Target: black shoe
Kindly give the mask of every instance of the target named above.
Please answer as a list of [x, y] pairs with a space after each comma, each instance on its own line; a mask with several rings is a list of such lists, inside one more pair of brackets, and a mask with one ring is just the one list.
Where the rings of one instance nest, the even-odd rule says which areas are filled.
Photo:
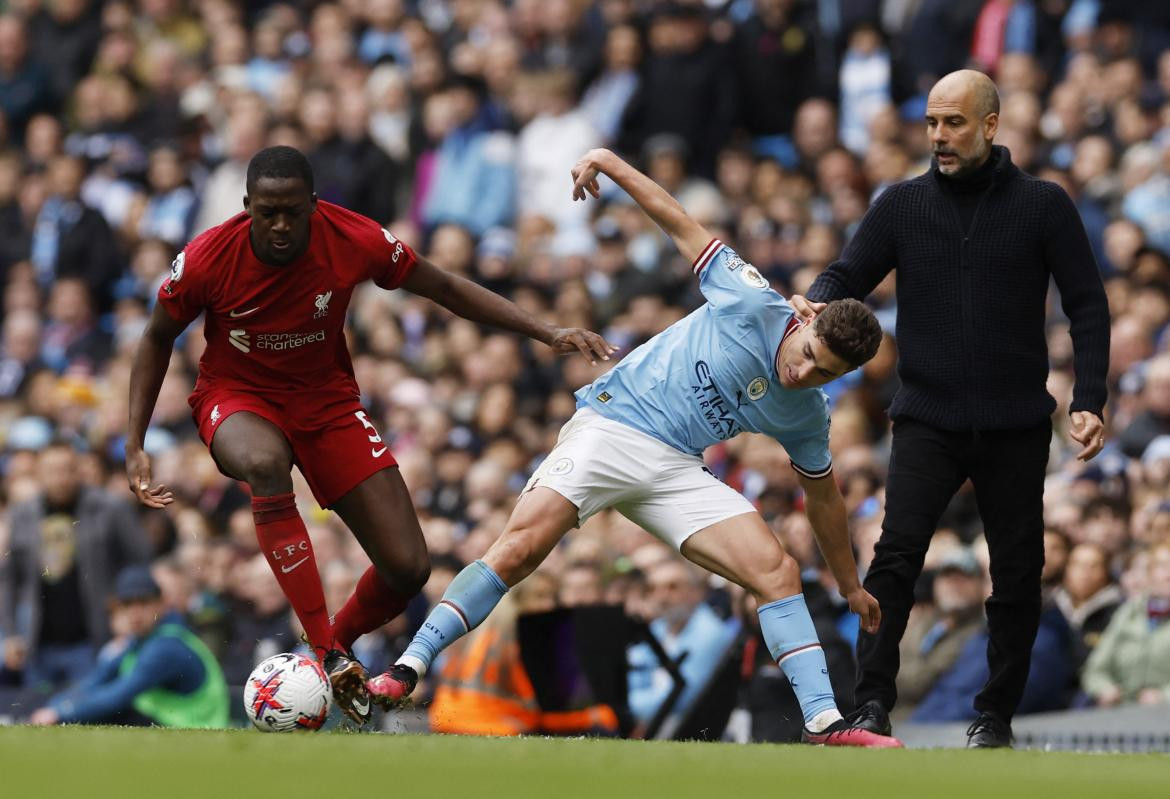
[[1010, 723], [1004, 721], [998, 716], [989, 712], [983, 712], [969, 727], [967, 731], [968, 739], [967, 748], [1011, 748], [1013, 739]]
[[330, 681], [334, 700], [343, 713], [360, 727], [369, 721], [371, 713], [369, 696], [365, 684], [369, 677], [361, 663], [349, 653], [333, 648], [324, 657], [323, 668]]
[[849, 725], [855, 728], [867, 730], [880, 736], [892, 736], [892, 727], [888, 712], [878, 700], [870, 700], [863, 704], [846, 717]]

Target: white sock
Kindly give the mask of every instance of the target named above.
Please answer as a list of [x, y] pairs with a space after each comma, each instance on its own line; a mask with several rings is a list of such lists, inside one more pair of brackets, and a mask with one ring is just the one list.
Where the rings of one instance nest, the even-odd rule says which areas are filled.
[[426, 674], [427, 670], [426, 662], [414, 656], [404, 654], [396, 661], [396, 665], [400, 664], [408, 667], [414, 670], [420, 679]]
[[814, 716], [806, 726], [809, 731], [813, 733], [819, 733], [823, 731], [830, 725], [843, 718], [842, 714], [836, 708], [823, 711]]

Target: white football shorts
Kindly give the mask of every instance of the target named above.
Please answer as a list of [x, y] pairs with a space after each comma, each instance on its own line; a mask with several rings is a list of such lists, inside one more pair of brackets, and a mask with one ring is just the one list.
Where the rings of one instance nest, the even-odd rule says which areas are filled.
[[561, 429], [556, 446], [528, 481], [525, 492], [537, 487], [551, 488], [577, 506], [579, 525], [603, 509], [612, 508], [677, 550], [695, 532], [735, 516], [756, 511], [744, 496], [715, 477], [698, 456], [687, 454], [633, 428], [606, 418], [584, 406]]

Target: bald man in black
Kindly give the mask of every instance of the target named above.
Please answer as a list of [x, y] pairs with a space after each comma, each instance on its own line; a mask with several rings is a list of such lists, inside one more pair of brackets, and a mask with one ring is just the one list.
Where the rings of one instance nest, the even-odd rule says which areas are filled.
[[892, 269], [897, 270], [897, 329], [900, 387], [890, 407], [893, 439], [882, 534], [863, 586], [881, 602], [883, 617], [877, 634], [860, 634], [856, 725], [889, 735], [889, 712], [895, 704], [900, 642], [913, 601], [913, 589], [938, 520], [955, 492], [971, 479], [990, 551], [993, 592], [987, 601], [989, 678], [975, 700], [969, 747], [1011, 746], [1011, 721], [1023, 694], [1041, 609], [1040, 575], [1043, 563], [1043, 488], [1056, 404], [1045, 388], [1048, 374], [1045, 309], [1050, 278], [1056, 281], [1074, 345], [1075, 384], [1069, 434], [1081, 445], [1080, 460], [1093, 458], [1102, 448], [1110, 322], [1104, 288], [1080, 218], [1064, 190], [1020, 171], [1005, 147], [993, 145], [998, 123], [999, 97], [994, 83], [983, 73], [965, 69], [943, 77], [930, 91], [925, 120], [934, 158], [929, 172], [886, 189], [875, 201], [842, 254], [793, 305], [808, 316], [833, 299], [866, 297]]

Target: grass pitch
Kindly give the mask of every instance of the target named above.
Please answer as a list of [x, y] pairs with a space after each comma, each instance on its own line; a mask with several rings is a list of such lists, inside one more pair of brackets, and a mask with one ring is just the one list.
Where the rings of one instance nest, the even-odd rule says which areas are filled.
[[947, 750], [868, 751], [789, 746], [709, 744], [538, 738], [512, 739], [325, 733], [297, 735], [264, 734], [248, 730], [214, 732], [96, 727], [32, 728], [0, 727], [0, 795], [6, 799], [80, 797], [233, 799], [241, 797], [487, 797], [570, 799], [574, 797], [746, 799], [757, 797], [896, 799], [919, 797], [998, 799], [1170, 797], [1170, 757], [1163, 755], [1123, 755]]

